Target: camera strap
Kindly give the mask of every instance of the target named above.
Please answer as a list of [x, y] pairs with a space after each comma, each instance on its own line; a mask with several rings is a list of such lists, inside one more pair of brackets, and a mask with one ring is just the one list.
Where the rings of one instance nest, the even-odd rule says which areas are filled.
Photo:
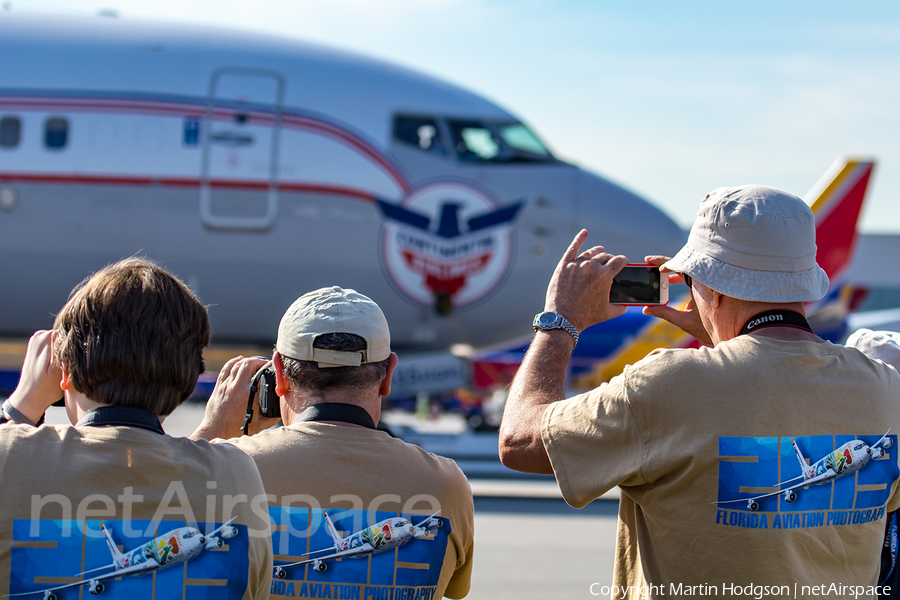
[[794, 311], [776, 309], [760, 313], [752, 317], [744, 326], [738, 335], [749, 334], [759, 329], [768, 327], [781, 326], [793, 327], [814, 333], [810, 327], [808, 322], [802, 314]]
[[75, 425], [76, 427], [87, 426], [95, 427], [104, 426], [125, 426], [141, 428], [161, 434], [165, 433], [157, 416], [141, 408], [126, 406], [103, 406], [91, 410], [84, 414]]
[[294, 423], [308, 421], [332, 421], [343, 422], [357, 425], [376, 430], [376, 426], [370, 414], [364, 409], [358, 406], [344, 403], [322, 403], [309, 407], [295, 419]]
[[248, 429], [254, 414], [254, 400], [259, 389], [259, 382], [263, 374], [264, 368], [257, 371], [251, 382], [250, 391], [244, 419], [240, 429], [243, 435], [249, 435]]

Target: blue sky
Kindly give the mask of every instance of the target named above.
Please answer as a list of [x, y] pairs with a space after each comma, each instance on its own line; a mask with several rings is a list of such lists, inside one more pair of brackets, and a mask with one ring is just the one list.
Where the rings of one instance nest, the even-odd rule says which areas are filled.
[[254, 0], [241, 3], [217, 0], [0, 0], [0, 6], [12, 11], [92, 14], [103, 8], [117, 11], [121, 18], [151, 18], [240, 27], [319, 42], [387, 59], [446, 79], [489, 97], [528, 122], [558, 155], [620, 183], [658, 204], [684, 226], [690, 225], [701, 197], [718, 186], [754, 183], [773, 185], [803, 196], [840, 155], [876, 157], [878, 165], [862, 220], [863, 231], [900, 233], [900, 3], [893, 0], [760, 0], [745, 3], [715, 1], [437, 0]]

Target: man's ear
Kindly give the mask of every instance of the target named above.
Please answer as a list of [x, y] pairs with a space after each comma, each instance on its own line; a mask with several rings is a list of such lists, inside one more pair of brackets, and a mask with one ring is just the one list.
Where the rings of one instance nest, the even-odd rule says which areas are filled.
[[383, 397], [389, 396], [391, 391], [391, 380], [393, 372], [398, 362], [398, 358], [396, 353], [391, 352], [388, 361], [388, 366], [386, 374], [379, 387], [379, 395]]
[[291, 388], [291, 381], [285, 376], [284, 371], [283, 359], [279, 352], [275, 351], [273, 355], [273, 367], [275, 372], [276, 384], [276, 394], [280, 397], [285, 397]]
[[65, 364], [60, 364], [61, 375], [60, 388], [64, 391], [70, 391], [72, 388], [72, 384]]

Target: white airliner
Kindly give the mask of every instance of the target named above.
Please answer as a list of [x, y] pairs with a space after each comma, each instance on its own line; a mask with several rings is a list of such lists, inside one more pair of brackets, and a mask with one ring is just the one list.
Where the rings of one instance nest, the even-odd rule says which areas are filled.
[[890, 429], [878, 441], [870, 446], [861, 440], [851, 440], [811, 465], [806, 459], [794, 439], [791, 441], [801, 467], [801, 475], [779, 483], [774, 488], [801, 479], [802, 481], [779, 490], [743, 499], [715, 502], [712, 504], [722, 504], [746, 502], [748, 511], [756, 511], [759, 507], [758, 500], [782, 494], [786, 503], [793, 503], [797, 497], [795, 490], [812, 485], [824, 484], [860, 470], [872, 460], [882, 458], [893, 443], [889, 437]]
[[414, 526], [409, 519], [401, 517], [385, 519], [346, 537], [342, 537], [335, 528], [326, 511], [323, 512], [326, 529], [334, 541], [333, 547], [310, 552], [309, 555], [333, 551], [331, 554], [275, 566], [274, 577], [281, 579], [287, 577], [287, 568], [311, 563], [314, 572], [321, 573], [327, 569], [326, 561], [345, 558], [360, 558], [400, 547], [414, 539], [427, 539], [435, 529], [440, 529], [443, 525], [442, 521], [436, 518], [437, 512]]
[[0, 280], [0, 337], [23, 337], [48, 326], [74, 284], [107, 263], [135, 254], [147, 255], [176, 272], [207, 302], [216, 343], [270, 343], [285, 308], [302, 293], [331, 284], [355, 288], [372, 297], [386, 312], [396, 350], [443, 348], [458, 342], [481, 348], [529, 334], [533, 315], [543, 307], [546, 283], [559, 257], [580, 227], [590, 230], [590, 241], [633, 258], [676, 252], [686, 235], [662, 210], [608, 180], [556, 158], [519, 118], [480, 96], [440, 80], [391, 64], [294, 40], [242, 32], [111, 18], [65, 19], [3, 11], [0, 15]]
[[223, 539], [229, 539], [238, 534], [238, 529], [231, 525], [232, 519], [205, 537], [197, 528], [191, 527], [176, 528], [126, 553], [120, 552], [105, 524], [101, 523], [101, 528], [105, 536], [113, 560], [112, 564], [77, 574], [82, 575], [102, 570], [114, 569], [87, 579], [42, 590], [20, 593], [9, 594], [10, 597], [43, 594], [44, 600], [56, 600], [57, 596], [54, 592], [87, 584], [90, 594], [97, 595], [103, 592], [105, 588], [103, 581], [107, 579], [148, 574], [166, 568], [189, 561], [201, 554], [204, 550], [221, 548], [224, 544]]

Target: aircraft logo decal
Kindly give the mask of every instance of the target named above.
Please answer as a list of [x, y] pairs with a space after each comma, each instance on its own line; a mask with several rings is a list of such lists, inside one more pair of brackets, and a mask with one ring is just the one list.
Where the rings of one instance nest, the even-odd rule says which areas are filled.
[[333, 597], [395, 597], [398, 590], [413, 597], [430, 598], [436, 591], [451, 529], [449, 521], [434, 514], [430, 516], [403, 516], [396, 513], [355, 510], [318, 510], [296, 507], [269, 507], [273, 525], [273, 545], [275, 561], [271, 594], [275, 596], [313, 596], [314, 590]]
[[523, 205], [522, 201], [503, 207], [481, 190], [457, 181], [442, 181], [427, 184], [410, 191], [398, 205], [378, 199], [377, 204], [385, 219], [382, 234], [382, 264], [392, 283], [404, 296], [417, 304], [443, 312], [468, 307], [484, 299], [496, 290], [505, 278], [512, 263], [514, 248], [513, 222]]
[[[205, 590], [190, 581], [229, 580], [232, 567], [237, 574], [247, 569], [247, 535], [239, 536], [239, 527], [231, 525], [232, 519], [205, 536], [197, 527], [176, 527], [126, 552], [120, 551], [106, 522], [99, 523], [107, 546], [105, 552], [92, 531], [77, 536], [70, 533], [78, 528], [58, 522], [41, 521], [37, 531], [45, 530], [38, 538], [49, 547], [13, 548], [9, 597], [35, 596], [48, 600], [63, 600], [82, 596], [79, 588], [86, 586], [91, 595], [101, 595], [112, 581], [110, 592], [115, 596], [153, 597], [154, 589], [157, 597], [179, 597], [182, 590], [192, 598], [206, 598]], [[211, 561], [196, 561], [206, 550], [218, 550], [224, 547], [225, 540], [229, 540], [229, 550]], [[31, 521], [19, 521], [14, 526], [14, 541], [26, 542], [19, 535], [31, 530]], [[242, 581], [228, 590], [228, 597], [241, 598], [247, 581], [245, 574]], [[166, 577], [141, 577], [191, 561], [191, 568], [166, 570]], [[98, 558], [107, 552], [113, 561], [91, 568], [84, 568], [98, 563]], [[219, 585], [209, 589], [217, 597], [223, 597]], [[232, 564], [236, 557], [244, 566]], [[60, 583], [48, 587], [47, 582]]]
[[[803, 438], [720, 438], [718, 499], [711, 503], [717, 506], [716, 520], [718, 524], [757, 528], [784, 528], [858, 524], [878, 520], [883, 516], [892, 484], [900, 475], [896, 459], [891, 461], [888, 451], [897, 440], [889, 431], [873, 442], [874, 436], [814, 436]], [[810, 457], [822, 456], [814, 462]]]

